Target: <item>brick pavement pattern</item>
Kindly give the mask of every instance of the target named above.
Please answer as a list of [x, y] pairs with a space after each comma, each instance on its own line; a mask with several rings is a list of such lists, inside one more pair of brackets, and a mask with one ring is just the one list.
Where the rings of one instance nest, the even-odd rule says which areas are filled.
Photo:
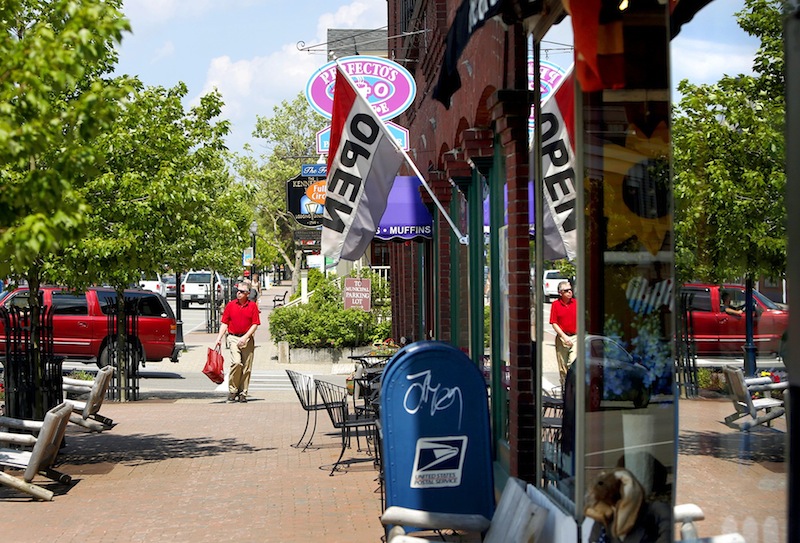
[[[120, 542], [288, 542], [327, 541], [375, 542], [381, 537], [380, 500], [373, 462], [353, 463], [348, 470], [331, 476], [319, 467], [336, 461], [339, 450], [339, 435], [321, 415], [315, 443], [321, 448], [303, 451], [290, 447], [302, 430], [306, 416], [297, 402], [257, 400], [244, 404], [228, 404], [217, 398], [169, 401], [149, 400], [104, 406], [103, 411], [120, 424], [110, 432], [90, 435], [71, 425], [59, 469], [73, 477], [73, 485], [68, 488], [38, 476], [34, 481], [56, 492], [54, 502], [35, 502], [9, 489], [0, 488], [4, 524], [0, 541], [25, 543]], [[360, 460], [369, 457], [352, 449], [349, 453]]]

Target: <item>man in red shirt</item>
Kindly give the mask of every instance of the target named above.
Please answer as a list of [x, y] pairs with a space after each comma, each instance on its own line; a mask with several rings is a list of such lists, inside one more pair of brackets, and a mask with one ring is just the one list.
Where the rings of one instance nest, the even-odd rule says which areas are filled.
[[549, 321], [556, 333], [555, 347], [562, 389], [565, 384], [567, 371], [574, 357], [574, 347], [577, 331], [577, 302], [573, 297], [572, 287], [568, 281], [561, 281], [558, 286], [559, 298], [553, 302]]
[[236, 286], [237, 291], [236, 298], [227, 304], [222, 314], [220, 330], [216, 342], [216, 347], [221, 344], [223, 337], [227, 336], [226, 344], [231, 353], [231, 365], [228, 383], [229, 392], [227, 402], [235, 402], [246, 403], [253, 362], [255, 345], [253, 336], [260, 323], [260, 312], [256, 302], [249, 300], [250, 286], [240, 281]]

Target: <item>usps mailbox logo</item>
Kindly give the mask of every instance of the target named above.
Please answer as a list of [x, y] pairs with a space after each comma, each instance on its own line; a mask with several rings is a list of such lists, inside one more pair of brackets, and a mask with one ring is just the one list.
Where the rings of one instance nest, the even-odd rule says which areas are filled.
[[424, 437], [417, 440], [415, 456], [410, 484], [411, 488], [430, 488], [457, 487], [461, 485], [463, 466], [468, 440], [468, 436], [436, 437]]

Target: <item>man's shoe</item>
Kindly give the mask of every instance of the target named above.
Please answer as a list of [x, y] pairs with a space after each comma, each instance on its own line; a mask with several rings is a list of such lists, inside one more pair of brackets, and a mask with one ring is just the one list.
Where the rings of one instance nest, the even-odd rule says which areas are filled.
[[237, 398], [238, 395], [236, 394], [230, 393], [227, 398], [227, 402], [236, 402]]
[[239, 403], [247, 403], [247, 399], [245, 395], [240, 395], [238, 399]]

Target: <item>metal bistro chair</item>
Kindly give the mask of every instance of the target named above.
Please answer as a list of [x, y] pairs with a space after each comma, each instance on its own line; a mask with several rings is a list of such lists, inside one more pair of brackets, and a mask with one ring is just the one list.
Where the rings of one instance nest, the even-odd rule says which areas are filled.
[[346, 387], [320, 380], [314, 380], [317, 390], [323, 402], [334, 427], [341, 430], [342, 448], [339, 457], [333, 466], [329, 475], [333, 476], [342, 460], [345, 450], [349, 446], [352, 433], [355, 429], [357, 436], [360, 429], [365, 429], [370, 433], [374, 433], [376, 428], [376, 419], [371, 415], [367, 416], [351, 413], [348, 406], [347, 393]]
[[308, 440], [302, 448], [304, 450], [311, 446], [317, 423], [317, 411], [325, 409], [325, 404], [317, 402], [317, 389], [313, 379], [311, 376], [287, 369], [286, 372], [293, 386], [302, 407], [306, 412], [307, 416], [304, 431], [297, 443], [292, 445], [292, 447], [299, 448], [308, 430], [311, 414], [314, 411], [314, 420], [312, 430]]
[[542, 424], [543, 458], [543, 468], [544, 484], [556, 485], [563, 476], [562, 472], [562, 461], [561, 448], [563, 417], [563, 399], [542, 394], [542, 407], [543, 411]]

